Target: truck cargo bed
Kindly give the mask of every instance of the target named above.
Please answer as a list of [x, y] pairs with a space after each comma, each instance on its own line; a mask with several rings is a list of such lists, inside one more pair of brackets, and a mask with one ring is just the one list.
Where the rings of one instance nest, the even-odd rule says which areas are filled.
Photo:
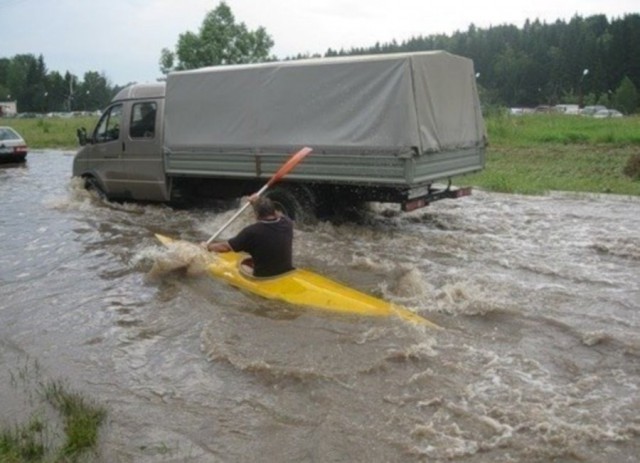
[[[484, 166], [484, 148], [477, 147], [429, 154], [418, 156], [411, 152], [400, 155], [380, 153], [330, 153], [316, 150], [293, 172], [288, 175], [287, 179], [342, 184], [375, 185], [406, 187], [428, 183], [479, 170]], [[225, 150], [184, 150], [165, 153], [165, 164], [167, 173], [173, 176], [181, 176], [259, 179], [267, 179], [273, 175], [288, 157], [286, 152], [267, 152], [255, 153]]]
[[316, 182], [409, 186], [480, 170], [484, 165], [485, 132], [475, 82], [475, 74], [471, 60], [444, 52], [409, 53], [316, 59], [247, 65], [222, 66], [170, 73], [167, 82], [164, 136], [164, 159], [166, 171], [170, 176], [203, 176], [230, 178], [266, 178], [275, 172], [289, 154], [305, 146], [313, 147], [314, 153], [288, 178]]

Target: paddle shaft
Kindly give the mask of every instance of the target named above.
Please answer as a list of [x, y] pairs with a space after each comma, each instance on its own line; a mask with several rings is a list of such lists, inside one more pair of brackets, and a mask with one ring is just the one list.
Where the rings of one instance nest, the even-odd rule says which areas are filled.
[[[288, 159], [285, 163], [254, 196], [259, 196], [265, 192], [270, 186], [278, 181], [288, 173], [309, 154], [311, 153], [312, 149], [308, 147], [304, 147]], [[222, 227], [207, 240], [206, 244], [208, 245], [222, 233], [251, 203], [247, 201]]]
[[[220, 235], [238, 216], [242, 214], [243, 211], [247, 209], [247, 207], [251, 204], [248, 200], [220, 229], [209, 238], [206, 243], [208, 245]], [[256, 196], [260, 196], [269, 186], [269, 184], [265, 184], [256, 194]]]

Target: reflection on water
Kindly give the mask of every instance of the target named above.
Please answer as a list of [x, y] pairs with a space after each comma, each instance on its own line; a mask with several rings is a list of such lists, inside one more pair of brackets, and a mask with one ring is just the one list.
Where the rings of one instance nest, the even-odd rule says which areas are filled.
[[[640, 202], [636, 198], [561, 194], [527, 197], [476, 192], [470, 198], [441, 202], [406, 215], [387, 205], [376, 205], [359, 221], [296, 227], [294, 250], [296, 263], [368, 292], [407, 306], [448, 329], [437, 333], [397, 321], [336, 316], [264, 301], [204, 276], [187, 264], [198, 262], [198, 246], [177, 252], [160, 246], [153, 234], [160, 233], [193, 243], [209, 238], [235, 211], [175, 210], [163, 205], [115, 204], [93, 198], [72, 178], [70, 153], [33, 152], [24, 168], [0, 168], [0, 194], [3, 204], [0, 232], [0, 381], [6, 381], [26, 360], [37, 360], [43, 376], [60, 380], [107, 406], [110, 416], [101, 436], [100, 461], [470, 461], [560, 461], [567, 462], [634, 461], [640, 450], [638, 435], [640, 329]], [[5, 426], [17, 418], [15, 390], [4, 387], [0, 391], [0, 424]], [[252, 220], [249, 213], [224, 232], [229, 237]]]

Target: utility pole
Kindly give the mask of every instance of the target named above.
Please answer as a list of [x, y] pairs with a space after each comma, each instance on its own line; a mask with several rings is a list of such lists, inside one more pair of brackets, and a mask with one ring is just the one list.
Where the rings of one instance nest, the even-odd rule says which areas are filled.
[[584, 94], [583, 87], [583, 81], [585, 76], [589, 73], [589, 69], [584, 69], [581, 76], [579, 83], [579, 100], [578, 104], [580, 109], [584, 108], [583, 103]]
[[68, 106], [68, 111], [71, 112], [72, 110], [72, 106], [73, 94], [74, 90], [73, 88], [74, 76], [70, 74], [69, 87]]

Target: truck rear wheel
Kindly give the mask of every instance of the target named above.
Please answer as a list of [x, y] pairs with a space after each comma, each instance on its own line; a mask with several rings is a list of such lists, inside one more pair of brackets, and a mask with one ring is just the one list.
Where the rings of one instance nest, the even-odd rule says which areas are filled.
[[288, 187], [283, 185], [279, 185], [267, 191], [266, 196], [273, 201], [276, 208], [293, 220], [302, 223], [307, 223], [312, 222], [315, 218], [315, 202], [312, 194], [310, 190], [304, 187]]

